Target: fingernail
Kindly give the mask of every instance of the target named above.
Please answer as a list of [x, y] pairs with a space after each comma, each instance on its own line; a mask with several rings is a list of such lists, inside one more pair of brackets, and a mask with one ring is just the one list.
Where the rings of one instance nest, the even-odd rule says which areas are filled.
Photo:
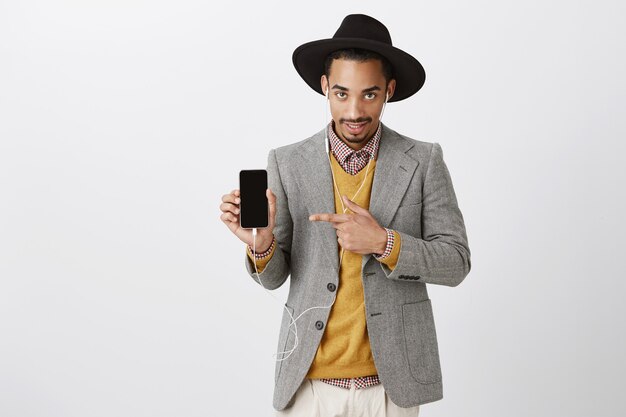
[[240, 201], [240, 198], [236, 198], [235, 201], [237, 203], [241, 202]]
[[240, 210], [241, 209], [236, 208], [238, 209], [235, 209], [235, 213], [237, 213], [238, 214]]

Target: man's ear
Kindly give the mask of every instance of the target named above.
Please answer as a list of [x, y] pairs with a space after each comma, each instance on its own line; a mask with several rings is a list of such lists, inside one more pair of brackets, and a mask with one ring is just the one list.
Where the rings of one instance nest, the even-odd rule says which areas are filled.
[[391, 79], [388, 84], [387, 89], [388, 97], [387, 102], [392, 97], [395, 91], [396, 84], [396, 80], [395, 79]]
[[326, 90], [328, 87], [328, 82], [325, 74], [324, 73], [321, 77], [320, 81], [321, 83], [321, 89], [323, 94], [326, 95]]

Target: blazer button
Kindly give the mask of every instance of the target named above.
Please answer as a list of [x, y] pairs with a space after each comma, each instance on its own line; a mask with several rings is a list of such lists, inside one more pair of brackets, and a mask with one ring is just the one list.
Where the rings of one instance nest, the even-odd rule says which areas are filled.
[[321, 321], [317, 321], [315, 324], [316, 329], [321, 330], [323, 329], [324, 325], [325, 324]]
[[332, 292], [334, 292], [336, 290], [336, 286], [333, 282], [327, 284], [327, 289]]

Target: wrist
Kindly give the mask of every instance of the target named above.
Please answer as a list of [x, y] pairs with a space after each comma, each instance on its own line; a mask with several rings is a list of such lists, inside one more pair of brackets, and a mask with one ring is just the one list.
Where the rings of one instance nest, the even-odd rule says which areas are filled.
[[380, 236], [376, 249], [375, 254], [379, 256], [383, 255], [387, 247], [388, 235], [387, 231], [385, 228], [381, 228], [381, 230], [379, 234]]
[[382, 250], [374, 254], [375, 258], [380, 260], [383, 259], [387, 259], [390, 255], [392, 251], [394, 244], [394, 232], [392, 229], [384, 228], [385, 237], [384, 246]]
[[253, 246], [249, 244], [249, 248], [252, 253], [253, 249], [257, 254], [260, 254], [268, 251], [271, 247], [275, 237], [274, 238], [273, 232], [268, 238], [264, 239], [263, 238], [259, 239], [259, 237], [257, 234], [256, 244], [256, 248], [253, 248]]

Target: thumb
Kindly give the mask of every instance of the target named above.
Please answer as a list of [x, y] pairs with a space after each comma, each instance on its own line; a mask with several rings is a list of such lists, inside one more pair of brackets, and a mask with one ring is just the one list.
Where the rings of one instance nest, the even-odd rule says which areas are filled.
[[367, 210], [351, 200], [345, 195], [342, 196], [344, 202], [350, 210], [351, 210], [355, 213], [364, 214], [368, 211]]
[[272, 191], [270, 190], [272, 189], [267, 188], [266, 193], [267, 198], [268, 198], [270, 222], [270, 227], [273, 228], [275, 220], [276, 210], [276, 197]]

